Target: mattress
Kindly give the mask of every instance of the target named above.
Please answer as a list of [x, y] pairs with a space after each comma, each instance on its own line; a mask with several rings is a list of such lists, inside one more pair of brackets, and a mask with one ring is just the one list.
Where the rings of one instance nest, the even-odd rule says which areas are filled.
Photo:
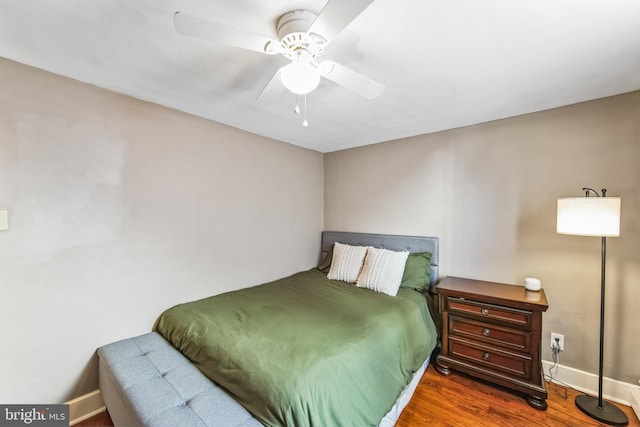
[[236, 291], [173, 307], [161, 315], [157, 323], [157, 331], [188, 358], [205, 375], [222, 387], [264, 425], [328, 426], [340, 425], [377, 426], [391, 411], [399, 397], [408, 387], [436, 345], [437, 337], [425, 294], [409, 289], [399, 289], [397, 296], [392, 297], [342, 282], [328, 280], [322, 271], [313, 269], [271, 283]]

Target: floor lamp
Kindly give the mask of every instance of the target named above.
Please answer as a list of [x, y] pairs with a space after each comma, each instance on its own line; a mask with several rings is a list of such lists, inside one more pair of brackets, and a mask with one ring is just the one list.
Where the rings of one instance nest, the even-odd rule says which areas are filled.
[[[620, 198], [614, 197], [606, 197], [606, 189], [602, 189], [601, 194], [590, 188], [583, 188], [586, 197], [557, 199], [557, 233], [564, 234], [601, 237], [602, 241], [601, 270], [600, 340], [598, 398], [580, 394], [574, 401], [581, 411], [593, 418], [604, 423], [612, 425], [628, 425], [628, 419], [624, 412], [612, 404], [602, 400], [603, 371], [604, 335], [605, 309], [605, 276], [606, 254], [606, 238], [619, 236], [620, 220]], [[594, 197], [590, 197], [593, 193]]]

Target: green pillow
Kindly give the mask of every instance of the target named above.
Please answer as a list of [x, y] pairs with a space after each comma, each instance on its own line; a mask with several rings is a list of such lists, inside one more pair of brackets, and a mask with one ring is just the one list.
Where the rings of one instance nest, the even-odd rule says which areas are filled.
[[407, 259], [402, 280], [400, 287], [405, 288], [409, 288], [421, 291], [428, 289], [430, 282], [430, 263], [432, 254], [428, 252], [423, 252], [421, 253], [411, 253]]

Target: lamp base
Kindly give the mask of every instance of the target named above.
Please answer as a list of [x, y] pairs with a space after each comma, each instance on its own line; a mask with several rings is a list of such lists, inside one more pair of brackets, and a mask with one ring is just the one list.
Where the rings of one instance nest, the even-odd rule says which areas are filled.
[[628, 425], [628, 419], [625, 413], [617, 407], [609, 402], [603, 401], [601, 407], [598, 406], [598, 399], [594, 397], [586, 395], [580, 395], [575, 398], [576, 406], [583, 412], [592, 418], [604, 423], [611, 425]]

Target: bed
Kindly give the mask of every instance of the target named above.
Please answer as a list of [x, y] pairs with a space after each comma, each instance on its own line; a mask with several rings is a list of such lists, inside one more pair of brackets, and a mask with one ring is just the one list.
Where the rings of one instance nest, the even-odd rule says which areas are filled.
[[[177, 349], [201, 372], [249, 411], [256, 420], [266, 426], [356, 426], [392, 426], [411, 397], [437, 343], [437, 334], [430, 307], [428, 290], [436, 284], [438, 276], [438, 238], [335, 232], [322, 232], [322, 266], [275, 281], [175, 306], [162, 313], [156, 324], [156, 332]], [[362, 255], [359, 277], [357, 287], [342, 275], [340, 260], [354, 261], [345, 254], [346, 250]], [[397, 277], [401, 262], [402, 287], [389, 290], [385, 287], [389, 277]], [[377, 256], [384, 261], [385, 269], [380, 270], [380, 261], [369, 266]], [[363, 277], [367, 275], [370, 279], [369, 287]], [[410, 270], [424, 276], [408, 274]]]

